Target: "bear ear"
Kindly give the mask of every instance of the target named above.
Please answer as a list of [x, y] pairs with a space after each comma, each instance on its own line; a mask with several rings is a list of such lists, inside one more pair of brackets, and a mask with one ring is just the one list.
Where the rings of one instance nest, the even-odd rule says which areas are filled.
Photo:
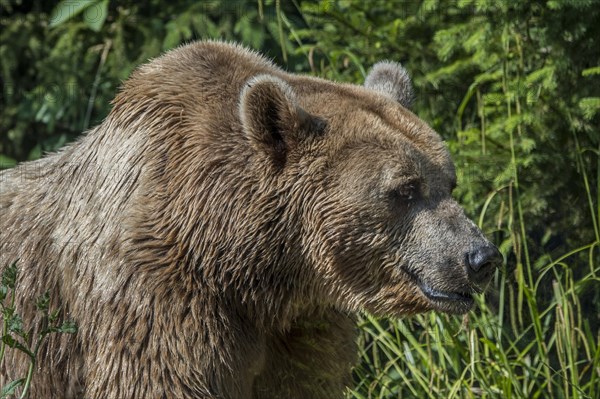
[[297, 103], [295, 95], [291, 87], [282, 79], [269, 75], [260, 75], [247, 82], [241, 93], [239, 106], [240, 118], [243, 128], [252, 146], [260, 152], [267, 155], [276, 166], [283, 167], [289, 153], [308, 133], [312, 125], [311, 121], [312, 117], [301, 108]]
[[372, 69], [366, 78], [364, 85], [366, 88], [377, 91], [394, 99], [403, 106], [409, 109], [411, 108], [414, 100], [414, 93], [411, 80], [405, 68], [399, 63], [388, 61], [381, 61], [374, 65]]

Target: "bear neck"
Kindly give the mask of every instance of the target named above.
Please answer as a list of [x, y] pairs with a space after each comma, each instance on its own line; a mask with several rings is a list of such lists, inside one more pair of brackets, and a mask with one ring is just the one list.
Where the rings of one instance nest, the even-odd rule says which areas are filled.
[[[211, 293], [213, 300], [225, 302], [261, 327], [286, 328], [296, 318], [308, 312], [313, 312], [322, 306], [308, 265], [302, 250], [301, 207], [294, 205], [295, 188], [303, 187], [301, 182], [278, 175], [267, 178], [269, 172], [260, 168], [266, 167], [238, 147], [235, 159], [231, 159], [231, 149], [220, 152], [204, 146], [180, 143], [171, 147], [188, 151], [186, 155], [175, 155], [163, 146], [148, 150], [149, 158], [162, 161], [155, 162], [141, 182], [140, 198], [133, 202], [139, 207], [132, 210], [129, 232], [124, 247], [131, 274], [142, 276], [160, 291], [184, 291], [188, 293]], [[180, 165], [179, 159], [199, 159], [198, 165]]]

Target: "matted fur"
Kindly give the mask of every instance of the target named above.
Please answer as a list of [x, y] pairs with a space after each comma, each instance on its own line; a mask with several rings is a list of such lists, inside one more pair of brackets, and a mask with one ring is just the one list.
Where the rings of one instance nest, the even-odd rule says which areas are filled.
[[[215, 42], [200, 42], [177, 49], [139, 68], [124, 85], [107, 120], [59, 152], [0, 173], [0, 261], [3, 266], [19, 259], [17, 310], [29, 326], [34, 322], [34, 299], [47, 289], [62, 317], [76, 320], [79, 334], [51, 336], [41, 350], [31, 392], [31, 398], [341, 398], [356, 357], [354, 313], [365, 310], [384, 315], [403, 315], [435, 309], [457, 313], [466, 312], [472, 302], [429, 298], [430, 291], [468, 293], [482, 289], [489, 276], [474, 281], [464, 268], [465, 253], [486, 240], [449, 195], [456, 178], [448, 153], [437, 133], [390, 97], [362, 87], [289, 74], [242, 47]], [[25, 374], [28, 360], [11, 350], [1, 367], [0, 384]], [[378, 86], [405, 89], [394, 82], [386, 86], [378, 76]]]

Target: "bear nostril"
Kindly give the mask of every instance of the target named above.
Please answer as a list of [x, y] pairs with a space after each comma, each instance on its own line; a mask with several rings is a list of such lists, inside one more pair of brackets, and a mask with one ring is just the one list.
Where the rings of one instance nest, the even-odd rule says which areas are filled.
[[470, 273], [484, 273], [486, 270], [496, 266], [500, 263], [501, 259], [501, 255], [494, 245], [485, 245], [468, 253], [467, 258]]

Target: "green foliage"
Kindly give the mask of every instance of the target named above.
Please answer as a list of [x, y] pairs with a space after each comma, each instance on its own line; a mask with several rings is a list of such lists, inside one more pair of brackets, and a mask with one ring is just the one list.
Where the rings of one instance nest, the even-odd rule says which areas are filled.
[[0, 345], [0, 365], [4, 358], [7, 348], [21, 352], [27, 355], [29, 359], [29, 368], [26, 376], [10, 382], [0, 389], [0, 399], [7, 398], [17, 394], [17, 390], [21, 388], [20, 398], [26, 398], [30, 386], [37, 361], [38, 353], [47, 336], [54, 333], [60, 333], [73, 334], [77, 332], [77, 328], [74, 322], [69, 320], [59, 321], [60, 310], [50, 311], [50, 298], [47, 292], [36, 300], [36, 308], [40, 317], [38, 325], [25, 330], [22, 318], [16, 311], [15, 302], [18, 274], [16, 263], [14, 263], [4, 269], [1, 276], [0, 293], [0, 307], [2, 318], [2, 333]]
[[507, 266], [497, 273], [494, 289], [462, 323], [455, 318], [431, 314], [400, 321], [378, 320], [366, 315], [362, 327], [363, 361], [355, 371], [357, 387], [348, 394], [355, 398], [442, 397], [535, 397], [600, 398], [600, 281], [600, 202], [600, 0], [555, 0], [536, 2], [484, 0], [357, 1], [317, 0], [290, 2], [267, 0], [144, 2], [95, 0], [76, 2], [28, 2], [0, 0], [3, 16], [0, 20], [0, 68], [2, 87], [0, 126], [0, 167], [39, 157], [43, 151], [55, 150], [104, 118], [120, 82], [140, 63], [186, 41], [204, 38], [234, 39], [264, 52], [290, 70], [361, 84], [371, 65], [384, 58], [402, 62], [412, 74], [418, 98], [413, 110], [444, 137], [455, 159], [460, 182], [455, 195], [502, 251]]

